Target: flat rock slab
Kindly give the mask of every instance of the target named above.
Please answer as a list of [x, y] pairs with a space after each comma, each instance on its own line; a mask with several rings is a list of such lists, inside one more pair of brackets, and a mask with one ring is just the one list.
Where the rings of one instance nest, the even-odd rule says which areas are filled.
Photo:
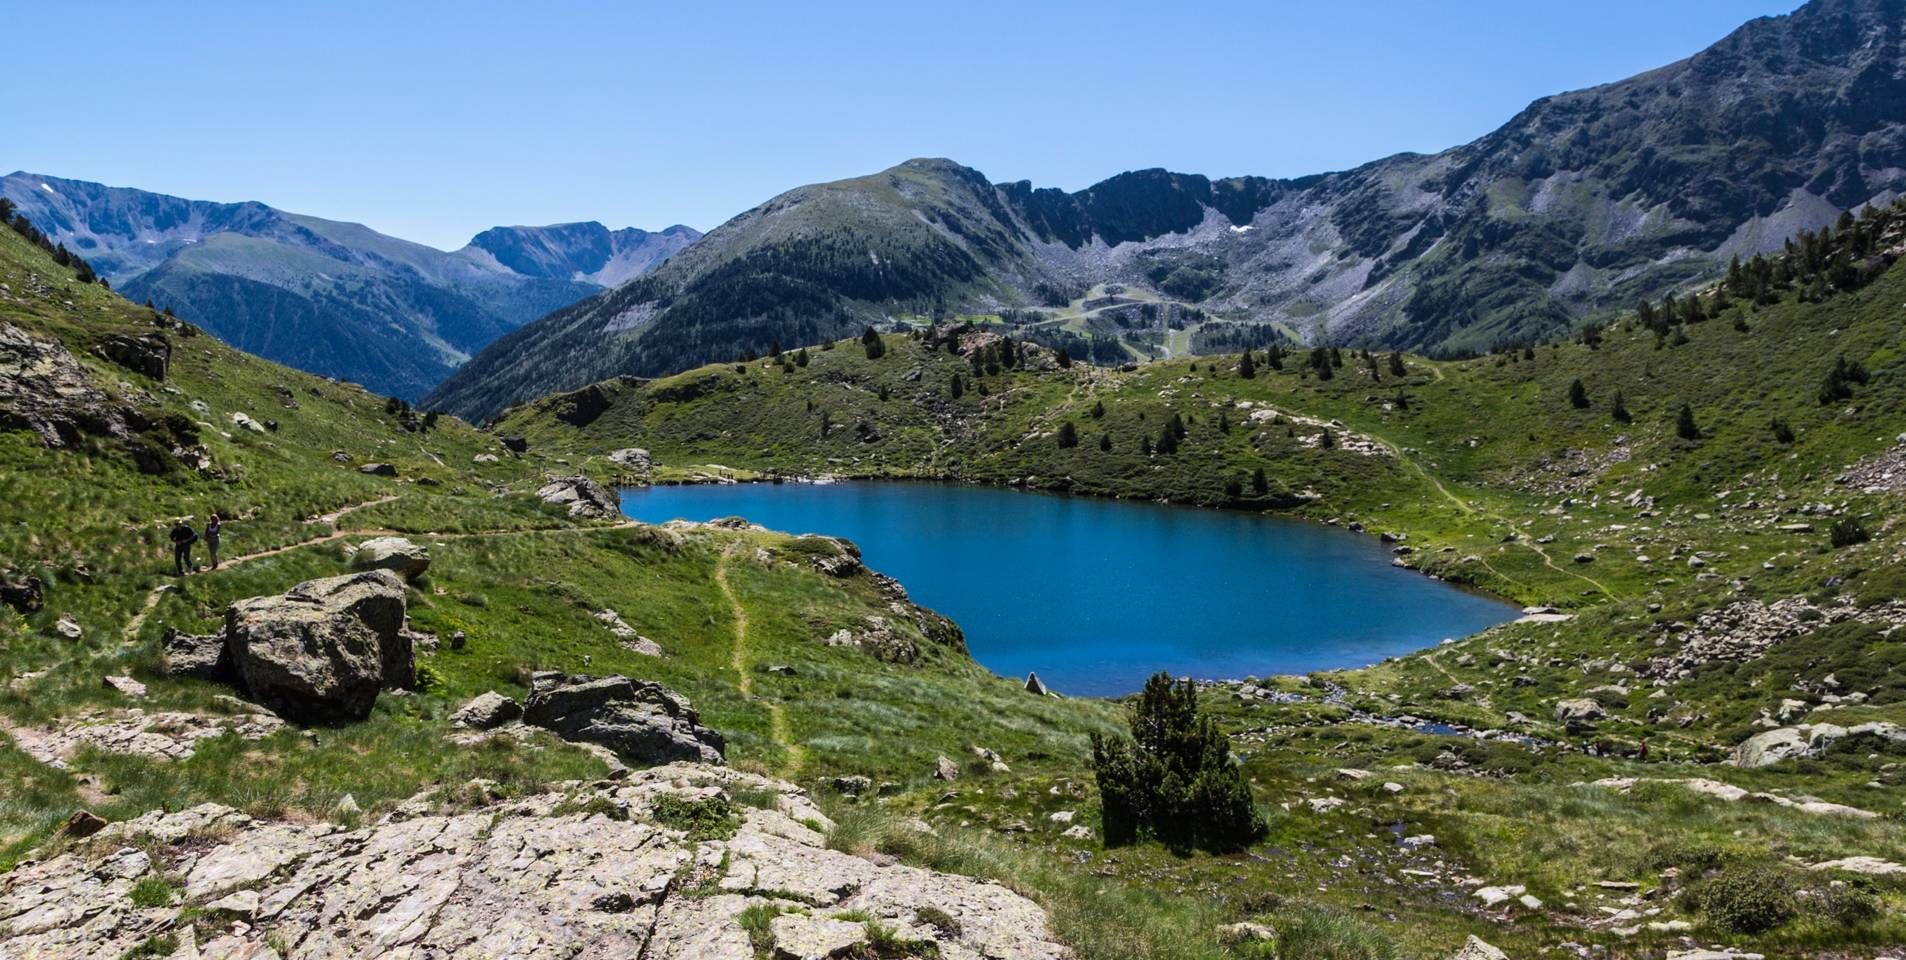
[[255, 742], [283, 728], [284, 722], [265, 713], [213, 716], [173, 711], [147, 712], [136, 708], [118, 712], [81, 717], [53, 730], [19, 727], [7, 729], [21, 750], [42, 763], [61, 768], [85, 746], [113, 753], [128, 754], [160, 760], [183, 760], [192, 756], [200, 740], [232, 734]]
[[[374, 825], [348, 831], [327, 823], [265, 823], [212, 804], [110, 825], [88, 840], [0, 876], [0, 955], [58, 960], [118, 956], [163, 932], [192, 938], [190, 912], [213, 909], [242, 921], [196, 948], [205, 956], [320, 958], [344, 956], [483, 957], [632, 957], [752, 960], [756, 952], [738, 918], [753, 907], [771, 910], [778, 956], [832, 955], [864, 946], [868, 923], [838, 916], [868, 917], [946, 958], [1061, 960], [1071, 953], [1054, 939], [1039, 906], [995, 884], [899, 865], [883, 866], [830, 849], [803, 821], [827, 825], [826, 818], [792, 785], [724, 768], [684, 763], [645, 770], [611, 784], [561, 784], [547, 792], [470, 809], [439, 802], [431, 793], [411, 799]], [[754, 801], [732, 836], [696, 842], [653, 814], [661, 797], [696, 803], [729, 801], [737, 794]], [[132, 902], [132, 887], [161, 871], [184, 882], [178, 903], [148, 909]], [[926, 907], [956, 921], [935, 927], [917, 919]]]

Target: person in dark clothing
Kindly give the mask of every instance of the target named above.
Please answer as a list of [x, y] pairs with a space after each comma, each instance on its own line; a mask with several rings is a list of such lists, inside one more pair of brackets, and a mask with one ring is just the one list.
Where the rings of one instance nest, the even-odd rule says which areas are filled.
[[210, 568], [216, 570], [219, 565], [219, 555], [220, 537], [222, 526], [219, 514], [215, 511], [210, 514], [204, 533], [204, 540], [209, 553], [210, 563]]
[[191, 559], [191, 546], [198, 538], [198, 534], [186, 520], [180, 520], [171, 530], [170, 537], [173, 547], [176, 575], [185, 576], [190, 568], [195, 569]]

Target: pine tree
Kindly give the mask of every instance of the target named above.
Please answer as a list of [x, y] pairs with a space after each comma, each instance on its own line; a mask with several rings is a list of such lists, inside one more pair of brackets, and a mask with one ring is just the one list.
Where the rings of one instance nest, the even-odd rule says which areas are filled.
[[1261, 465], [1254, 470], [1251, 483], [1252, 490], [1255, 495], [1261, 497], [1266, 495], [1269, 490], [1268, 479]]
[[1103, 419], [1106, 411], [1102, 401], [1095, 401], [1094, 406], [1089, 414], [1095, 419]]
[[861, 338], [867, 359], [880, 359], [885, 353], [884, 341], [872, 326], [867, 326]]
[[951, 397], [956, 400], [961, 398], [964, 394], [965, 390], [964, 380], [959, 373], [955, 373], [952, 378], [950, 387]]
[[1161, 430], [1157, 441], [1153, 448], [1158, 453], [1164, 455], [1171, 455], [1177, 452], [1179, 445], [1179, 439], [1177, 434], [1168, 423]]
[[1256, 375], [1256, 366], [1250, 350], [1246, 348], [1241, 357], [1237, 369], [1240, 377], [1244, 379], [1254, 379]]
[[1624, 396], [1619, 390], [1612, 396], [1610, 413], [1611, 418], [1618, 422], [1626, 424], [1632, 422], [1632, 417], [1625, 404]]
[[1077, 430], [1072, 422], [1066, 421], [1061, 424], [1057, 434], [1057, 442], [1060, 449], [1068, 449], [1076, 447], [1078, 442]]
[[806, 348], [802, 347], [795, 353], [795, 364], [799, 367], [804, 368], [808, 366], [810, 357]]
[[1240, 767], [1232, 761], [1229, 740], [1213, 719], [1199, 710], [1195, 685], [1188, 681], [1177, 683], [1161, 672], [1149, 679], [1139, 696], [1129, 723], [1130, 739], [1092, 735], [1094, 772], [1100, 792], [1104, 841], [1109, 845], [1126, 845], [1151, 837], [1179, 852], [1198, 848], [1220, 853], [1238, 849], [1262, 837], [1266, 829]]
[[1098, 443], [1099, 450], [1103, 452], [1110, 452], [1112, 449], [1112, 443], [1109, 434], [1101, 433]]
[[1568, 389], [1568, 400], [1575, 409], [1586, 409], [1591, 405], [1583, 383], [1580, 379], [1574, 379]]
[[1401, 377], [1407, 375], [1407, 368], [1400, 352], [1392, 352], [1388, 358], [1388, 362], [1389, 372], [1396, 377]]
[[1783, 418], [1775, 417], [1770, 420], [1770, 429], [1776, 441], [1783, 445], [1790, 445], [1795, 442], [1796, 437], [1790, 425]]
[[1701, 439], [1701, 433], [1690, 406], [1684, 403], [1677, 414], [1676, 429], [1677, 435], [1683, 439], [1692, 441]]

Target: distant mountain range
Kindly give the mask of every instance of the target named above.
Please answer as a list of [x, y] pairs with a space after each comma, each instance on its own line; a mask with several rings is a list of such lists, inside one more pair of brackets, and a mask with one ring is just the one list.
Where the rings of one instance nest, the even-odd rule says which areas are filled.
[[915, 160], [872, 176], [794, 189], [732, 219], [667, 264], [506, 335], [451, 376], [426, 402], [471, 418], [490, 417], [508, 405], [617, 374], [656, 375], [735, 355], [856, 333], [863, 324], [1003, 312], [1030, 336], [1103, 354], [1225, 349], [1274, 337], [1455, 352], [1534, 340], [1718, 273], [1731, 258], [1780, 249], [1787, 238], [1865, 204], [1890, 202], [1906, 189], [1906, 0], [1814, 0], [1790, 15], [1756, 19], [1694, 57], [1617, 83], [1538, 100], [1489, 136], [1437, 154], [1400, 154], [1347, 171], [1289, 180], [1243, 177], [1221, 180], [1157, 170], [1123, 174], [1077, 193], [999, 183], [949, 160]]
[[83, 257], [128, 297], [168, 307], [242, 349], [303, 369], [362, 383], [375, 391], [416, 400], [468, 357], [511, 329], [600, 290], [641, 275], [699, 238], [699, 232], [681, 225], [658, 232], [608, 229], [597, 223], [487, 229], [462, 250], [448, 252], [378, 233], [365, 226], [281, 211], [257, 202], [214, 203], [17, 171], [0, 179], [0, 190], [39, 228]]

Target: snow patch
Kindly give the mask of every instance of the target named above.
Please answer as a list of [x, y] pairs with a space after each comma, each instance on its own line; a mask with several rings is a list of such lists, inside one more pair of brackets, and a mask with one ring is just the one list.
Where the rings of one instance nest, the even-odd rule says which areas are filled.
[[50, 193], [58, 194], [49, 184], [43, 182], [39, 184], [42, 189]]

